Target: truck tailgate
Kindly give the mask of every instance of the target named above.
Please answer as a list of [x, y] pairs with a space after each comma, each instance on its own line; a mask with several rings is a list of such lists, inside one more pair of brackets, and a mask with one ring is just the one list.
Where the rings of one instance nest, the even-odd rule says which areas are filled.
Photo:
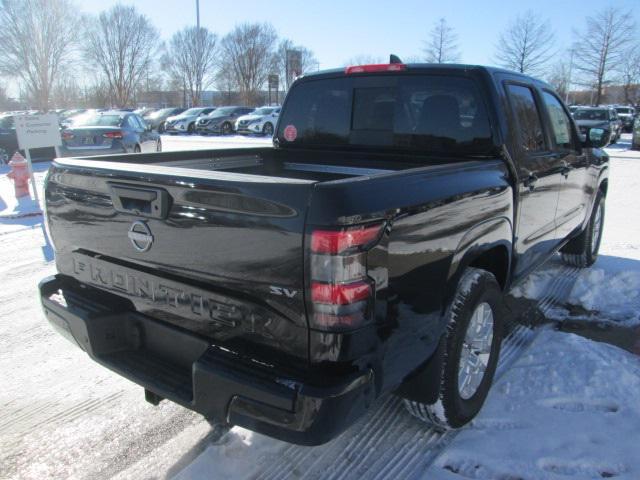
[[306, 209], [314, 182], [310, 180], [280, 178], [224, 172], [210, 172], [141, 165], [66, 160], [54, 163], [49, 173], [46, 188], [47, 215], [60, 273], [128, 299], [137, 311], [238, 349], [266, 349], [288, 357], [308, 359], [308, 336], [304, 297], [304, 230]]

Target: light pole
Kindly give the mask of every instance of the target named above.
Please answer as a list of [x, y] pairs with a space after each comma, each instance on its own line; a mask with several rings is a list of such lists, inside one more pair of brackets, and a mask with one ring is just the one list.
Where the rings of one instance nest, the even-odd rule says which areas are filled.
[[199, 4], [199, 0], [196, 0], [196, 8], [197, 24], [198, 32], [200, 28], [200, 19]]

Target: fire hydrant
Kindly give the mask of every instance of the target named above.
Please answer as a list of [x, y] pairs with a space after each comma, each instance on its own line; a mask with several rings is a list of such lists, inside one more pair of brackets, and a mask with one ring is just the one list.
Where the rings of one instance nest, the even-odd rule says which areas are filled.
[[8, 177], [14, 180], [15, 197], [18, 198], [30, 195], [29, 188], [29, 181], [30, 177], [28, 169], [28, 163], [24, 157], [18, 152], [16, 152], [8, 163], [12, 170], [8, 173]]

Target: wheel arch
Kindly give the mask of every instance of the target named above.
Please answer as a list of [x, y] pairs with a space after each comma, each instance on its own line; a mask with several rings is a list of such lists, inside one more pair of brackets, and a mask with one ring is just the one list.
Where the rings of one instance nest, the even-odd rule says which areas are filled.
[[466, 268], [473, 267], [488, 271], [493, 274], [502, 289], [506, 290], [509, 286], [512, 257], [513, 231], [511, 222], [505, 217], [500, 217], [479, 224], [470, 229], [461, 239], [453, 256], [448, 275], [447, 284], [447, 292], [444, 303], [445, 308], [455, 292], [459, 280]]

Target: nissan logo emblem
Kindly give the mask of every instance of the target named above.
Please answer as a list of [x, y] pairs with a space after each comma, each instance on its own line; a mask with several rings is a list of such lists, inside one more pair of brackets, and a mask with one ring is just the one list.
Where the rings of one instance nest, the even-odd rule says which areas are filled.
[[151, 247], [154, 239], [150, 229], [146, 223], [142, 221], [135, 221], [128, 230], [128, 237], [135, 249], [140, 252], [147, 252]]

